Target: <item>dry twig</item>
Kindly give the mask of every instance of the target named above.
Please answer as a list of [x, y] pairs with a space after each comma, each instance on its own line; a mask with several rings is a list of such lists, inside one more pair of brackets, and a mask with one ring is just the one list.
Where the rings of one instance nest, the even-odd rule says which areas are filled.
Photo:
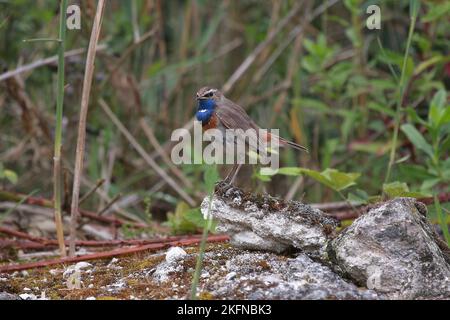
[[94, 68], [95, 56], [97, 46], [101, 28], [102, 17], [105, 4], [105, 0], [99, 0], [93, 26], [86, 60], [86, 64], [81, 103], [80, 118], [79, 123], [77, 144], [73, 186], [72, 195], [71, 215], [69, 255], [73, 256], [75, 252], [76, 227], [78, 215], [79, 201], [80, 183], [83, 165], [86, 129], [86, 121], [89, 103], [90, 92], [91, 88]]

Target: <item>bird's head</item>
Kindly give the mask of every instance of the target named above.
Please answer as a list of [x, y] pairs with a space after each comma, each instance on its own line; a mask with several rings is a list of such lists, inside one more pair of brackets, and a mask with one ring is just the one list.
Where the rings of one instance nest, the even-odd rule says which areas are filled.
[[214, 102], [217, 102], [221, 100], [223, 95], [222, 94], [219, 90], [214, 88], [208, 87], [201, 87], [203, 88], [199, 89], [196, 95], [196, 98], [199, 103], [206, 100], [210, 100]]

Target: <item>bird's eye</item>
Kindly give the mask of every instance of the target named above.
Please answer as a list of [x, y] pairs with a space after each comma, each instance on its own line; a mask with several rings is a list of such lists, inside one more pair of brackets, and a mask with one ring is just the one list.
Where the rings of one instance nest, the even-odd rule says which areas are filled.
[[213, 93], [211, 92], [205, 95], [208, 97], [212, 97], [213, 95]]

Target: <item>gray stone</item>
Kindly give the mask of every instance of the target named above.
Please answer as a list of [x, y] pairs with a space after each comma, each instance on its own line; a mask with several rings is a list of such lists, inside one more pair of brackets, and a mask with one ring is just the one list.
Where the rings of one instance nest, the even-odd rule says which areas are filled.
[[165, 282], [171, 280], [171, 276], [172, 276], [177, 273], [179, 273], [183, 271], [183, 267], [179, 260], [173, 260], [169, 261], [164, 261], [159, 264], [154, 271], [152, 276], [155, 281], [160, 282]]
[[6, 292], [0, 292], [0, 300], [21, 300], [19, 296], [17, 295]]
[[338, 270], [354, 281], [358, 285], [373, 289], [392, 298], [403, 299], [450, 298], [450, 266], [446, 260], [448, 258], [447, 253], [443, 253], [439, 245], [444, 249], [449, 250], [438, 238], [434, 230], [425, 217], [426, 207], [412, 198], [399, 198], [383, 204], [377, 208], [371, 210], [357, 219], [330, 243], [328, 252], [332, 262], [338, 266]]
[[[255, 196], [233, 187], [220, 184], [218, 190], [213, 197], [210, 214], [219, 221], [218, 231], [226, 233], [230, 236], [231, 243], [236, 247], [244, 249], [253, 249], [277, 252], [281, 252], [293, 247], [312, 254], [324, 254], [328, 237], [338, 225], [337, 221], [327, 216], [321, 211], [299, 202], [284, 202], [269, 196]], [[209, 198], [205, 198], [201, 206], [202, 214], [207, 215], [209, 204]]]
[[[401, 299], [450, 299], [450, 250], [437, 233], [426, 217], [426, 206], [412, 198], [398, 198], [375, 207], [355, 220], [350, 226], [336, 234], [337, 222], [318, 210], [298, 202], [287, 202], [267, 196], [256, 196], [227, 185], [219, 184], [211, 204], [211, 214], [218, 222], [219, 230], [230, 235], [231, 244], [238, 248], [281, 253], [290, 247], [302, 252], [295, 258], [281, 258], [284, 256], [258, 252], [235, 254], [226, 264], [226, 273], [223, 277], [210, 272], [212, 282], [205, 287], [222, 299], [227, 297], [258, 299], [278, 298], [283, 299], [345, 299], [349, 298], [374, 299], [378, 298]], [[255, 261], [264, 260], [269, 270], [260, 270]], [[201, 208], [204, 215], [208, 213], [209, 201], [205, 198]]]
[[252, 251], [236, 250], [227, 249], [221, 254], [228, 257], [225, 268], [219, 271], [215, 270], [214, 263], [218, 258], [216, 253], [211, 252], [206, 255], [205, 269], [211, 274], [216, 276], [209, 278], [206, 284], [202, 285], [201, 290], [208, 292], [218, 299], [376, 299], [381, 298], [375, 291], [361, 288], [343, 279], [329, 268], [314, 261], [305, 254], [301, 253], [294, 257], [287, 258], [273, 253], [264, 253]]

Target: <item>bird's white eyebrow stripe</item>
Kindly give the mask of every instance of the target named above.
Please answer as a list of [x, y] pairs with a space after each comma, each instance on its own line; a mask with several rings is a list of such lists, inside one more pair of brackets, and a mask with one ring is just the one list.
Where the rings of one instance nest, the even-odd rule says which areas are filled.
[[213, 93], [217, 91], [216, 89], [211, 89], [207, 91], [203, 94], [205, 95], [211, 93]]

